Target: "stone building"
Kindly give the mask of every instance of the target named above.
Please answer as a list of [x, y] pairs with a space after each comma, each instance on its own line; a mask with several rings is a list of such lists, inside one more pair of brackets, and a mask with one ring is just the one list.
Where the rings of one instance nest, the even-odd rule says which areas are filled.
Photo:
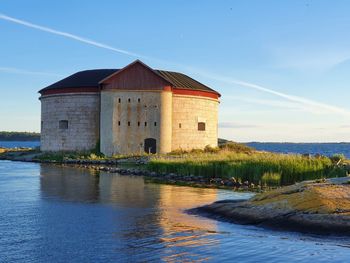
[[218, 133], [218, 110], [220, 94], [214, 90], [181, 73], [153, 69], [138, 60], [121, 69], [103, 69], [80, 71], [39, 91], [41, 104], [41, 151], [81, 151], [94, 149], [99, 144], [101, 152], [109, 156], [120, 153], [165, 153], [179, 149], [186, 150], [208, 146], [217, 146]]

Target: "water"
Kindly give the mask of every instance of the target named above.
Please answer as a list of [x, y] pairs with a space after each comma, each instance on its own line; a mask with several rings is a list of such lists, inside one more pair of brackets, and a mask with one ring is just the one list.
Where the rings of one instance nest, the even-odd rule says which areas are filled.
[[19, 147], [32, 148], [39, 147], [40, 145], [40, 141], [0, 141], [0, 147], [7, 148], [12, 148]]
[[237, 225], [188, 214], [184, 210], [223, 199], [248, 198], [251, 194], [234, 192], [226, 190], [204, 189], [153, 184], [146, 183], [142, 177], [120, 176], [113, 174], [91, 172], [86, 170], [38, 164], [0, 161], [0, 262], [204, 262], [273, 262], [347, 262], [350, 256], [350, 238], [320, 237], [287, 232], [279, 232], [251, 226]]
[[[320, 154], [324, 155], [329, 156], [340, 153], [344, 154], [348, 158], [350, 158], [350, 143], [269, 143], [251, 142], [246, 144], [258, 150], [260, 150], [283, 153], [291, 153], [302, 154], [306, 153], [311, 154]], [[19, 147], [27, 147], [34, 148], [40, 146], [40, 141], [0, 141], [0, 147], [10, 148]]]
[[350, 158], [350, 143], [267, 143], [251, 142], [246, 144], [258, 150], [262, 150], [267, 151], [282, 153], [313, 154], [320, 154], [324, 155], [329, 156], [336, 154], [344, 154], [348, 158]]

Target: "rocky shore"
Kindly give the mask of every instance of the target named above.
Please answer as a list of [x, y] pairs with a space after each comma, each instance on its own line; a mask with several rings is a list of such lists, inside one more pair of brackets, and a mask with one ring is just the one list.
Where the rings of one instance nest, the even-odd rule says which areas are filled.
[[[102, 171], [110, 173], [117, 173], [121, 175], [138, 176], [144, 176], [148, 182], [161, 183], [196, 187], [215, 188], [229, 189], [239, 191], [260, 191], [261, 187], [248, 182], [248, 181], [242, 183], [238, 181], [233, 177], [229, 179], [217, 178], [210, 178], [203, 176], [185, 175], [181, 175], [173, 173], [158, 173], [147, 170], [145, 165], [147, 161], [145, 158], [134, 158], [130, 159], [126, 159], [110, 162], [103, 162], [105, 163], [83, 160], [78, 163], [74, 162], [65, 162], [59, 165], [67, 166], [98, 171]], [[131, 165], [133, 167], [126, 167]]]
[[191, 210], [194, 213], [201, 213], [213, 217], [231, 221], [235, 223], [256, 225], [275, 229], [297, 231], [307, 233], [345, 235], [350, 236], [350, 177], [313, 181], [304, 182], [289, 186], [280, 188], [264, 193], [258, 194], [248, 200], [227, 200], [218, 202]]
[[60, 161], [50, 159], [40, 158], [42, 153], [30, 149], [22, 151], [14, 151], [10, 149], [6, 152], [0, 155], [0, 160], [6, 160], [27, 162], [50, 163], [48, 164], [67, 166], [98, 171], [102, 171], [110, 173], [117, 173], [121, 175], [143, 176], [150, 182], [197, 187], [229, 189], [239, 191], [249, 191], [260, 192], [262, 187], [246, 181], [242, 182], [233, 178], [226, 178], [186, 175], [181, 175], [174, 173], [156, 173], [147, 169], [147, 164], [149, 160], [150, 156], [135, 156], [122, 158], [100, 159], [74, 159], [66, 158]]

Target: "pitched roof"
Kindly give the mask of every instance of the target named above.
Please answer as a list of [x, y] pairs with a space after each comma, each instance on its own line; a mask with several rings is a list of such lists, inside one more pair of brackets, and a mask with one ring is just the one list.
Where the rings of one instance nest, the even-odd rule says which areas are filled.
[[99, 81], [112, 74], [119, 70], [117, 69], [96, 69], [92, 70], [86, 70], [78, 72], [67, 77], [44, 88], [39, 91], [39, 93], [40, 93], [47, 90], [60, 88], [64, 88], [87, 87], [98, 87], [99, 85]]
[[201, 83], [186, 75], [181, 73], [168, 71], [160, 70], [155, 70], [157, 73], [173, 85], [174, 87], [188, 89], [206, 91], [217, 93], [219, 93], [218, 92]]
[[69, 88], [92, 87], [99, 87], [100, 83], [114, 75], [120, 72], [131, 65], [135, 63], [140, 63], [150, 69], [160, 77], [169, 82], [172, 86], [176, 88], [193, 90], [213, 92], [221, 96], [218, 92], [199, 82], [186, 75], [181, 73], [161, 70], [154, 70], [149, 67], [137, 59], [136, 61], [130, 64], [123, 69], [103, 69], [87, 70], [78, 72], [40, 90], [39, 93], [41, 93], [44, 91], [52, 89]]

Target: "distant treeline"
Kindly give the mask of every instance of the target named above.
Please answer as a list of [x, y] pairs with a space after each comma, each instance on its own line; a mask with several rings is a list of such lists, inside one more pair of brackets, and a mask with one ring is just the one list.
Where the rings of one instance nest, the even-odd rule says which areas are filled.
[[30, 132], [10, 132], [0, 131], [0, 141], [39, 141], [40, 139], [40, 133]]

